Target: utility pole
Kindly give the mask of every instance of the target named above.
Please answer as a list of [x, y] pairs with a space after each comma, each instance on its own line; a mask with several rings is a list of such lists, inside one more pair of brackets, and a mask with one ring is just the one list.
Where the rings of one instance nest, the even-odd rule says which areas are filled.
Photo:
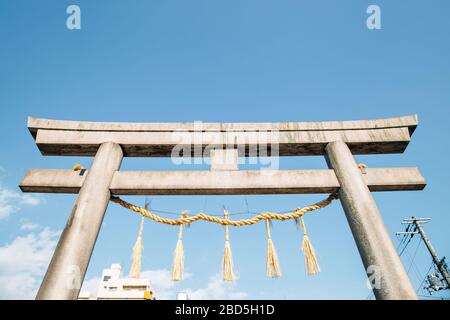
[[442, 259], [440, 259], [436, 251], [432, 245], [431, 242], [425, 232], [422, 224], [429, 222], [432, 219], [428, 218], [417, 218], [413, 216], [411, 219], [407, 219], [403, 220], [402, 224], [412, 224], [416, 227], [414, 232], [400, 232], [396, 234], [405, 234], [407, 233], [413, 235], [418, 233], [422, 238], [429, 252], [432, 257], [434, 263], [441, 274], [443, 278], [447, 285], [447, 289], [450, 289], [450, 274], [445, 262], [445, 257]]

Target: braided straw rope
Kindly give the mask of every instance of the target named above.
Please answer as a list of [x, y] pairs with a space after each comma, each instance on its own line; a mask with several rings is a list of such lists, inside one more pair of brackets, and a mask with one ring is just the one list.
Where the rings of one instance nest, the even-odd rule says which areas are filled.
[[145, 209], [127, 202], [118, 197], [112, 196], [111, 201], [120, 205], [123, 207], [140, 214], [143, 216], [160, 223], [171, 225], [180, 225], [189, 224], [199, 220], [202, 220], [228, 226], [236, 226], [236, 227], [252, 225], [257, 223], [262, 220], [267, 220], [272, 219], [284, 221], [286, 220], [300, 218], [307, 212], [321, 209], [329, 205], [334, 200], [338, 198], [338, 194], [336, 193], [331, 194], [325, 199], [315, 204], [300, 208], [296, 208], [293, 213], [283, 214], [268, 212], [261, 213], [249, 219], [233, 220], [220, 218], [203, 213], [199, 213], [193, 216], [177, 218], [178, 219], [172, 219], [161, 217]]

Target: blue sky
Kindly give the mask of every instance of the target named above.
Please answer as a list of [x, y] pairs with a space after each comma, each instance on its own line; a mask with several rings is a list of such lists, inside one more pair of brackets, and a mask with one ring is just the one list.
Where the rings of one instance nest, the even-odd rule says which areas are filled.
[[[0, 212], [10, 212], [0, 220], [0, 283], [0, 297], [14, 297], [15, 284], [25, 283], [31, 291], [39, 283], [58, 230], [63, 228], [75, 198], [71, 195], [41, 195], [23, 198], [17, 187], [27, 168], [69, 168], [77, 161], [89, 167], [91, 158], [42, 157], [26, 127], [27, 116], [74, 120], [163, 122], [170, 121], [238, 122], [253, 121], [317, 121], [385, 118], [418, 113], [420, 123], [405, 154], [362, 156], [356, 158], [372, 167], [418, 166], [429, 184], [423, 192], [376, 193], [375, 197], [391, 234], [401, 230], [400, 220], [413, 215], [433, 218], [426, 228], [440, 255], [450, 255], [448, 185], [450, 174], [445, 165], [450, 155], [447, 146], [450, 97], [449, 1], [286, 1], [247, 0], [243, 1], [103, 1], [16, 1], [0, 0], [0, 85], [1, 175]], [[203, 223], [193, 225], [184, 238], [188, 279], [175, 287], [162, 283], [169, 296], [187, 288], [197, 293], [204, 288], [210, 297], [220, 292], [229, 297], [240, 294], [252, 299], [364, 299], [368, 294], [363, 267], [340, 204], [336, 203], [306, 219], [323, 272], [312, 278], [305, 275], [300, 247], [301, 239], [292, 222], [275, 223], [272, 231], [284, 275], [280, 280], [265, 279], [266, 238], [263, 225], [231, 230], [231, 239], [238, 281], [229, 288], [213, 279], [220, 269], [224, 235], [222, 227]], [[185, 209], [218, 213], [225, 204], [231, 212], [247, 211], [246, 200], [251, 211], [283, 211], [307, 205], [324, 197], [319, 195], [292, 195], [288, 196], [152, 197], [152, 206], [156, 209], [178, 212]], [[127, 272], [139, 222], [138, 217], [111, 203], [106, 215], [87, 274], [87, 279], [94, 279], [113, 262], [120, 262]], [[143, 269], [160, 275], [170, 269], [177, 229], [148, 221], [145, 225]], [[126, 158], [122, 169], [174, 169], [169, 159], [140, 159]], [[411, 280], [418, 287], [431, 262], [422, 243], [410, 271]], [[281, 159], [281, 168], [326, 168], [323, 157]], [[66, 7], [72, 4], [80, 5], [83, 29], [70, 31], [66, 27]], [[382, 14], [382, 30], [367, 30], [366, 24], [368, 4], [379, 4]], [[143, 204], [144, 198], [128, 197], [130, 201]], [[413, 256], [417, 238], [408, 247]], [[14, 253], [15, 247], [24, 249], [27, 254]], [[411, 263], [406, 255], [404, 260], [407, 270]], [[30, 249], [26, 243], [43, 244]]]

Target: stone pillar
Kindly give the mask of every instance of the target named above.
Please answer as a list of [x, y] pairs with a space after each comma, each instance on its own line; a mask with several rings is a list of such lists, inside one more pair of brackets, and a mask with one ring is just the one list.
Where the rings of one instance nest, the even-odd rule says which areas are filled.
[[45, 276], [35, 299], [45, 299], [72, 300], [77, 299], [94, 247], [110, 197], [109, 185], [114, 174], [120, 167], [123, 155], [120, 145], [110, 142], [102, 144], [99, 148], [92, 165], [84, 182], [70, 216], [56, 248]]
[[367, 274], [374, 280], [378, 279], [379, 287], [372, 288], [377, 299], [418, 299], [413, 287], [393, 244], [390, 234], [385, 226], [376, 204], [366, 184], [350, 150], [344, 141], [330, 142], [325, 149], [328, 166], [334, 170], [340, 185], [339, 197], [355, 240]]

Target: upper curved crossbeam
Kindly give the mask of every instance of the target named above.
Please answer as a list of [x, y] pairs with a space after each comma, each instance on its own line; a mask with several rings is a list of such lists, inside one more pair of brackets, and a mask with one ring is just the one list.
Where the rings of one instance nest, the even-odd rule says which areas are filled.
[[94, 156], [100, 144], [104, 142], [114, 142], [121, 145], [125, 156], [170, 157], [175, 146], [186, 148], [193, 145], [201, 146], [202, 152], [209, 148], [221, 148], [226, 146], [240, 149], [240, 156], [248, 156], [251, 151], [255, 149], [259, 152], [259, 146], [266, 146], [269, 151], [276, 152], [281, 156], [322, 155], [327, 144], [333, 141], [343, 141], [347, 143], [353, 154], [400, 153], [405, 150], [418, 123], [417, 115], [375, 120], [312, 122], [237, 123], [174, 123], [146, 123], [90, 122], [41, 119], [29, 117], [28, 127], [39, 148], [43, 155], [88, 156]]

